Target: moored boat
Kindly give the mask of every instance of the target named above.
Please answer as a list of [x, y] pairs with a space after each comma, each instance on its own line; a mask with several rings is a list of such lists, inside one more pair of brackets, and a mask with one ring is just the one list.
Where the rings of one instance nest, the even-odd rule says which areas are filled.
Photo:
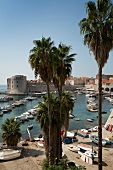
[[30, 131], [33, 127], [33, 124], [31, 122], [28, 126], [28, 128]]
[[69, 115], [70, 120], [71, 119], [75, 118], [75, 117], [71, 112]]
[[[89, 137], [91, 140], [93, 142], [97, 144], [98, 144], [98, 136], [94, 135], [90, 135]], [[107, 143], [108, 142], [104, 139], [102, 139], [102, 146], [105, 146]]]
[[104, 110], [103, 109], [102, 114], [106, 114], [107, 112], [108, 111]]
[[87, 133], [80, 130], [77, 131], [77, 135], [78, 135], [85, 138], [89, 136], [88, 135]]
[[79, 153], [78, 152], [79, 148], [78, 147], [73, 145], [69, 145], [68, 147], [67, 145], [67, 149], [73, 152]]
[[4, 149], [0, 150], [0, 160], [9, 160], [17, 158], [21, 156], [21, 150], [20, 149], [14, 150], [16, 149]]
[[87, 121], [89, 122], [93, 122], [95, 120], [92, 118], [88, 118]]
[[77, 145], [78, 149], [78, 153], [81, 155], [87, 151], [92, 151], [92, 146], [84, 143], [81, 143]]
[[37, 145], [41, 147], [44, 147], [44, 142], [45, 141], [41, 140], [37, 142]]

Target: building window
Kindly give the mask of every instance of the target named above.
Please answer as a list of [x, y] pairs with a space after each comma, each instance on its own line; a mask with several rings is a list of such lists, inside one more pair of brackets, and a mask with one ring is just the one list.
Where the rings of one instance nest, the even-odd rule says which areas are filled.
[[18, 80], [17, 83], [18, 85]]
[[18, 85], [17, 86], [18, 88]]
[[12, 87], [13, 89], [13, 84]]
[[13, 80], [12, 83], [13, 85]]

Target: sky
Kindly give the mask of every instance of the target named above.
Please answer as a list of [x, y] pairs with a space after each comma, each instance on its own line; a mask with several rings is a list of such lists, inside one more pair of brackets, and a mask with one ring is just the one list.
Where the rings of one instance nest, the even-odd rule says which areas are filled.
[[[28, 61], [29, 55], [30, 50], [34, 47], [33, 40], [41, 40], [42, 36], [46, 38], [51, 37], [51, 40], [54, 41], [55, 47], [60, 43], [73, 47], [70, 53], [76, 53], [75, 60], [72, 65], [72, 76], [77, 77], [87, 76], [88, 77], [95, 77], [98, 72], [98, 67], [93, 55], [89, 51], [88, 47], [83, 44], [83, 35], [80, 34], [80, 29], [78, 25], [80, 20], [87, 16], [86, 13], [85, 2], [86, 4], [87, 0], [29, 0], [0, 0], [0, 85], [7, 85], [7, 78], [10, 78], [15, 75], [23, 75], [27, 77], [27, 80], [35, 79], [34, 73], [32, 70]], [[113, 53], [111, 52], [107, 63], [103, 69], [103, 74], [113, 74]]]

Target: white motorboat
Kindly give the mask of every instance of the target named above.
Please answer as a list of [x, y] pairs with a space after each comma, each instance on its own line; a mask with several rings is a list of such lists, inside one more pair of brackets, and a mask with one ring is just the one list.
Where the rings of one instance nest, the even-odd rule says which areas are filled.
[[71, 112], [69, 115], [70, 120], [71, 119], [75, 118], [75, 117]]
[[92, 146], [84, 143], [80, 143], [77, 145], [78, 149], [78, 153], [81, 155], [85, 153], [87, 151], [93, 152], [92, 151]]
[[28, 126], [28, 128], [30, 131], [33, 127], [33, 124], [30, 123]]
[[66, 136], [67, 137], [73, 138], [75, 136], [74, 132], [71, 132], [67, 131]]
[[39, 136], [34, 138], [35, 141], [40, 141], [40, 140], [44, 141], [44, 138], [41, 133]]
[[89, 122], [93, 122], [95, 120], [92, 118], [88, 118], [87, 121]]
[[21, 156], [21, 150], [20, 149], [14, 150], [16, 149], [1, 149], [0, 152], [0, 160], [9, 160], [17, 158]]
[[88, 133], [88, 130], [86, 129], [81, 129], [82, 132]]
[[30, 119], [34, 119], [34, 116], [31, 114], [30, 114], [26, 116], [28, 117], [26, 118]]
[[[98, 136], [94, 135], [90, 135], [89, 137], [92, 141], [93, 142], [97, 144], [98, 144]], [[102, 146], [105, 146], [107, 143], [108, 142], [104, 139], [102, 139]]]
[[45, 141], [41, 140], [37, 142], [37, 145], [41, 147], [44, 147], [44, 142]]
[[98, 126], [96, 126], [92, 128], [93, 133], [94, 132], [97, 132], [98, 130]]
[[88, 110], [91, 112], [98, 112], [98, 109], [94, 108]]
[[78, 152], [79, 148], [78, 147], [73, 145], [69, 145], [68, 147], [67, 145], [67, 149], [73, 152], [79, 153]]
[[9, 111], [12, 111], [12, 105], [6, 105], [8, 106], [4, 106], [4, 110], [5, 109]]

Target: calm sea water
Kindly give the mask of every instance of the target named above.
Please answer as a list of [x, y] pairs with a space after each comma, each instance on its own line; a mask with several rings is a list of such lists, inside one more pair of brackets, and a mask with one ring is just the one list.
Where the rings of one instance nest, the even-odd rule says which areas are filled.
[[[77, 121], [73, 119], [70, 119], [70, 121], [69, 130], [71, 131], [75, 129], [88, 128], [94, 127], [94, 126], [98, 125], [98, 119], [97, 117], [98, 113], [96, 112], [88, 112], [86, 109], [86, 99], [87, 99], [85, 94], [78, 94], [80, 95], [75, 94], [75, 96], [77, 99], [75, 103], [74, 108], [72, 113], [74, 114], [76, 118], [80, 118], [80, 121]], [[4, 122], [6, 118], [9, 118], [17, 116], [27, 111], [32, 108], [36, 105], [42, 100], [41, 98], [37, 98], [37, 99], [32, 101], [28, 101], [26, 104], [19, 107], [15, 107], [11, 112], [7, 113], [0, 117], [0, 142], [2, 142], [2, 133], [1, 126]], [[102, 109], [107, 111], [107, 114], [103, 114], [102, 117], [102, 122], [104, 125], [110, 113], [110, 110], [113, 106], [105, 99], [103, 99], [102, 104]], [[38, 136], [42, 132], [40, 128], [40, 124], [36, 122], [35, 118], [32, 120], [30, 120], [33, 124], [33, 129], [31, 130], [30, 131], [32, 137], [34, 137]], [[28, 135], [26, 130], [29, 123], [29, 121], [27, 122], [21, 123], [21, 129], [22, 137], [27, 139]], [[9, 104], [13, 103], [16, 100], [23, 98], [22, 96], [13, 96], [13, 100], [12, 100], [8, 102], [0, 102], [0, 107], [2, 107]], [[4, 91], [6, 90], [6, 86], [0, 86], [0, 91]], [[88, 118], [94, 118], [94, 120], [92, 123], [87, 121]]]

